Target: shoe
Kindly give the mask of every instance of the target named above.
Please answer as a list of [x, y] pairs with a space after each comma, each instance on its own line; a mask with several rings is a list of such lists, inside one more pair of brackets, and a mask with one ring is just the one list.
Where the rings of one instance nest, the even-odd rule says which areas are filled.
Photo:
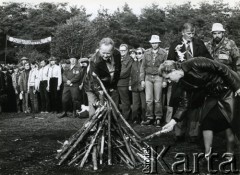
[[161, 127], [161, 124], [160, 119], [157, 119], [156, 122], [156, 127]]
[[41, 114], [44, 114], [46, 112], [42, 111], [41, 110]]
[[141, 124], [144, 125], [150, 125], [154, 123], [154, 120], [152, 119], [147, 119], [147, 120], [142, 122]]
[[65, 112], [61, 115], [57, 117], [59, 118], [63, 118], [68, 116], [66, 112]]

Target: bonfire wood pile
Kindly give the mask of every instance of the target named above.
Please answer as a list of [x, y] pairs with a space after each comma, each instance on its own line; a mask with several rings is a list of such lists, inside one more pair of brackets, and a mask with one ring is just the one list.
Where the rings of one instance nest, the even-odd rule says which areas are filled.
[[142, 142], [140, 137], [132, 128], [127, 122], [121, 114], [117, 108], [115, 104], [109, 95], [101, 82], [98, 77], [97, 78], [102, 88], [105, 95], [104, 100], [101, 100], [95, 113], [92, 117], [86, 120], [81, 129], [80, 129], [68, 140], [64, 143], [62, 147], [58, 152], [56, 158], [59, 159], [59, 165], [66, 163], [69, 165], [74, 165], [83, 168], [87, 164], [92, 164], [94, 170], [97, 170], [99, 165], [106, 164], [110, 165], [120, 163], [124, 163], [131, 169], [135, 167], [144, 163], [145, 155], [144, 157], [143, 148], [145, 146], [149, 146], [144, 142]]

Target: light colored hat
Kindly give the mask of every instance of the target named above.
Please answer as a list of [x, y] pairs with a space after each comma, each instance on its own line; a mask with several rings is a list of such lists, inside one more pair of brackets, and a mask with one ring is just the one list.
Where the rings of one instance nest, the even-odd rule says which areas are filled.
[[225, 29], [224, 29], [222, 24], [220, 23], [214, 23], [212, 26], [212, 31], [210, 32], [219, 31], [225, 32]]
[[26, 57], [22, 57], [21, 60], [21, 61], [24, 60], [30, 60]]
[[152, 39], [148, 42], [153, 43], [157, 43], [161, 42], [160, 39], [161, 38], [157, 35], [152, 35], [151, 38]]
[[79, 61], [80, 63], [85, 62], [89, 62], [89, 59], [87, 58], [80, 58]]
[[57, 58], [53, 56], [51, 56], [48, 61], [57, 61]]

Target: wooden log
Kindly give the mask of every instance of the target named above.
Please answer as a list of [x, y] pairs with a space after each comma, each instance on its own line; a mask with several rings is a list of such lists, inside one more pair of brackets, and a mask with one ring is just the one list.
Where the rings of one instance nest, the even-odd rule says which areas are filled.
[[154, 133], [150, 135], [143, 138], [142, 137], [142, 141], [152, 139], [154, 137], [159, 136], [163, 134], [162, 131], [162, 130], [159, 131]]
[[69, 166], [76, 162], [77, 161], [82, 157], [85, 155], [86, 151], [83, 152], [79, 154], [71, 160], [68, 164]]
[[60, 166], [67, 158], [70, 154], [82, 140], [86, 135], [92, 128], [101, 118], [104, 114], [105, 117], [106, 113], [106, 111], [103, 107], [103, 113], [102, 113], [93, 120], [83, 132], [81, 135], [68, 151], [62, 158], [60, 162], [59, 163]]
[[120, 157], [120, 158], [130, 169], [134, 169], [134, 167], [129, 164], [124, 158], [123, 156], [122, 156], [118, 153], [115, 154]]
[[94, 147], [93, 145], [92, 158], [93, 166], [93, 170], [98, 170], [97, 159], [97, 149], [96, 144]]
[[57, 154], [56, 159], [58, 159], [68, 150], [79, 137], [82, 133], [87, 127], [86, 125], [87, 123], [92, 121], [92, 120], [96, 119], [96, 118], [103, 109], [103, 107], [99, 108], [98, 107], [94, 115], [90, 118], [85, 121], [81, 129], [76, 132], [68, 141], [68, 144], [67, 145], [63, 145], [62, 149], [61, 147], [62, 151]]
[[102, 121], [97, 130], [97, 131], [93, 137], [90, 144], [84, 157], [83, 158], [79, 167], [82, 168], [84, 166], [85, 162], [88, 157], [89, 154], [91, 150], [94, 145], [95, 141], [101, 130], [104, 124], [105, 120], [107, 116], [107, 112], [103, 117]]
[[112, 145], [111, 141], [112, 143], [111, 134], [111, 110], [109, 105], [107, 105], [108, 109], [108, 165], [112, 165]]
[[107, 98], [111, 103], [112, 107], [114, 108], [118, 115], [124, 123], [133, 134], [139, 139], [141, 139], [141, 138], [134, 130], [125, 119], [120, 112], [117, 107], [115, 103], [110, 96], [107, 91], [102, 82], [97, 75], [93, 72], [92, 74], [98, 81], [103, 91]]
[[101, 138], [100, 154], [99, 156], [100, 158], [100, 162], [99, 162], [101, 166], [103, 163], [103, 157], [104, 149], [105, 135], [105, 127], [103, 127], [103, 130]]

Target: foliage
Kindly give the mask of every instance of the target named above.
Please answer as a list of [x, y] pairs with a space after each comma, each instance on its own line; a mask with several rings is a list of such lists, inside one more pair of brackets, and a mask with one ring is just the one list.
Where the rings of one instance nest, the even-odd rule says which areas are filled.
[[211, 28], [213, 23], [218, 22], [222, 23], [226, 30], [227, 36], [235, 41], [237, 45], [240, 45], [240, 3], [232, 8], [221, 0], [215, 0], [212, 5], [205, 1], [202, 2], [197, 6], [192, 5], [190, 1], [180, 5], [170, 5], [163, 9], [156, 4], [143, 8], [140, 15], [134, 14], [131, 8], [126, 4], [121, 8], [116, 9], [112, 14], [106, 8], [99, 9], [96, 17], [91, 19], [89, 15], [84, 7], [69, 7], [67, 3], [41, 3], [35, 6], [22, 3], [4, 3], [0, 8], [0, 60], [4, 60], [4, 51], [6, 34], [24, 39], [38, 39], [52, 36], [53, 38], [51, 45], [47, 44], [36, 46], [23, 46], [8, 42], [8, 47], [7, 58], [9, 62], [16, 60], [21, 55], [34, 53], [32, 57], [37, 53], [46, 57], [54, 55], [62, 59], [68, 58], [72, 56], [77, 57], [87, 57], [89, 54], [94, 53], [98, 46], [98, 42], [104, 37], [110, 37], [115, 41], [116, 47], [123, 43], [135, 48], [140, 46], [146, 48], [150, 47], [149, 42], [151, 35], [155, 34], [159, 35], [162, 41], [161, 46], [165, 48], [169, 46], [175, 39], [181, 36], [181, 27], [183, 23], [188, 22], [195, 24], [197, 37], [205, 41], [211, 40]]

